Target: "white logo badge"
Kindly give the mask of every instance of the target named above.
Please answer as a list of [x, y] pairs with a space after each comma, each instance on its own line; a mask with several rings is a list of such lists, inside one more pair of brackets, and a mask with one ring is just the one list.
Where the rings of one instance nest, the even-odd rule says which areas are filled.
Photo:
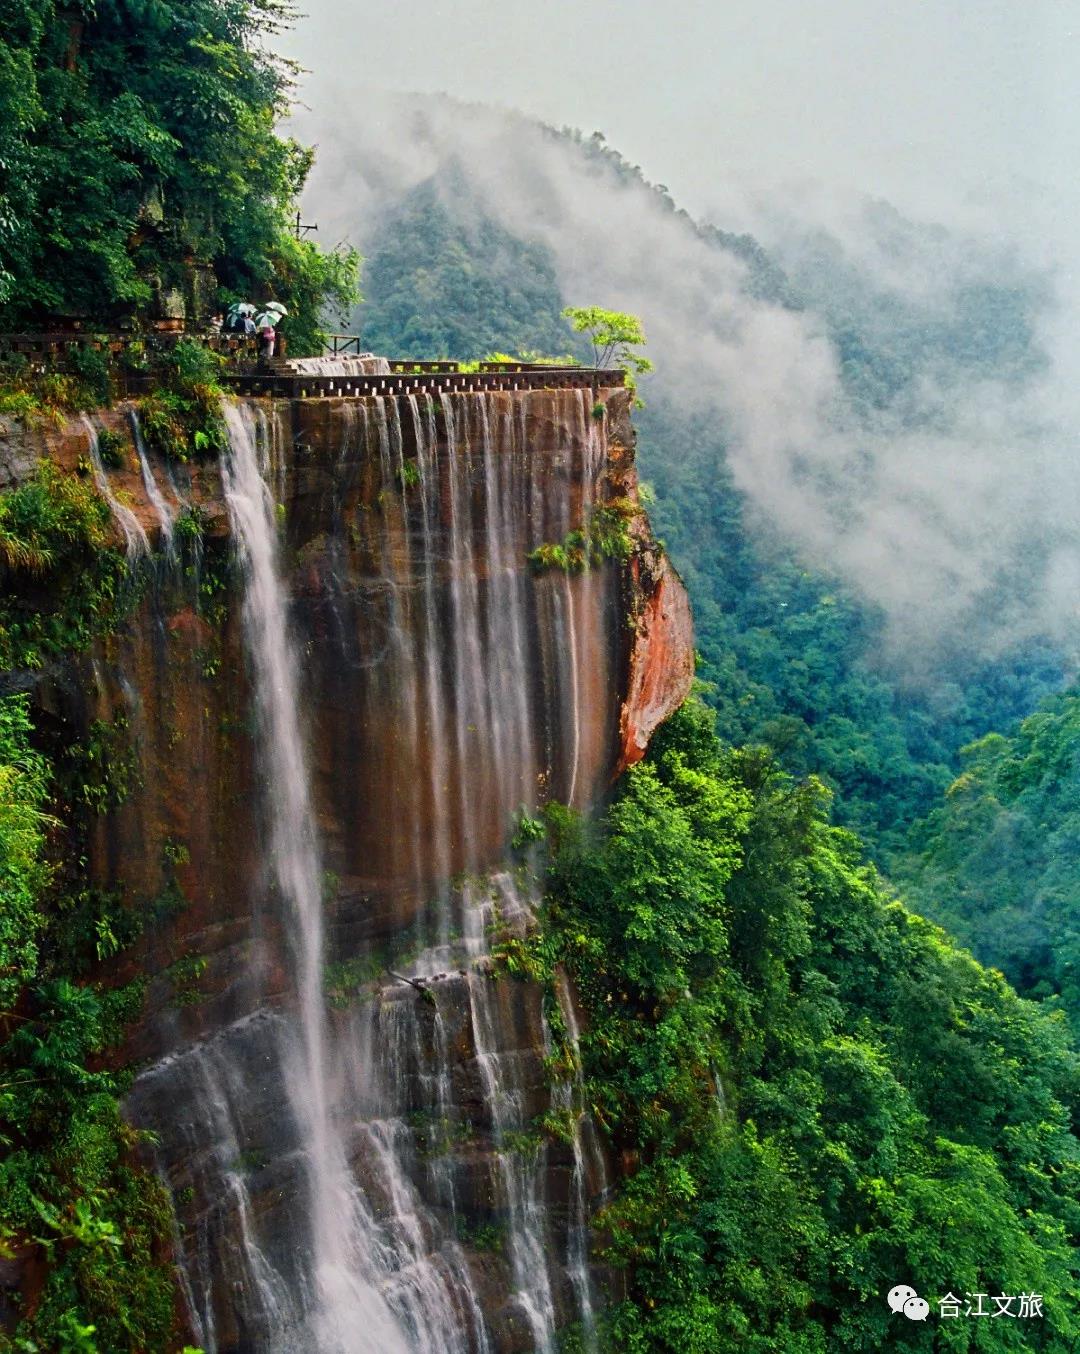
[[911, 1321], [925, 1321], [929, 1313], [929, 1304], [917, 1294], [916, 1290], [909, 1285], [897, 1285], [888, 1294], [887, 1301], [890, 1308], [894, 1313], [901, 1313]]

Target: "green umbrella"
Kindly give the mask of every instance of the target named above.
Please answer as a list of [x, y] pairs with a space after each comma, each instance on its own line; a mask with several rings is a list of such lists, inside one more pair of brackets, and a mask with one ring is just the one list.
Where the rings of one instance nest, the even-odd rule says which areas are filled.
[[277, 311], [267, 310], [257, 316], [255, 322], [258, 328], [275, 327], [279, 322], [281, 317]]
[[253, 315], [256, 309], [253, 304], [245, 302], [234, 302], [229, 308], [226, 316], [225, 327], [227, 331], [236, 332], [242, 330], [245, 317]]

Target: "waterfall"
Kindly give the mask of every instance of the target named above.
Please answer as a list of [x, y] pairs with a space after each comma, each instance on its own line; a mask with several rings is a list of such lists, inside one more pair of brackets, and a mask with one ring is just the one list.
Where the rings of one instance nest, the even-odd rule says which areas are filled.
[[286, 369], [299, 375], [337, 376], [341, 377], [367, 375], [388, 375], [390, 370], [389, 363], [386, 358], [374, 356], [371, 352], [352, 356], [326, 356], [309, 358], [287, 359], [283, 364]]
[[148, 458], [145, 443], [137, 410], [132, 409], [130, 415], [131, 425], [145, 490], [157, 517], [166, 551], [170, 555], [175, 554], [174, 533], [175, 514], [168, 504], [158, 485]]
[[[560, 1329], [577, 1324], [587, 1351], [595, 1349], [595, 1294], [589, 1270], [589, 1209], [603, 1183], [603, 1157], [582, 1107], [581, 1072], [550, 1078], [552, 1043], [539, 987], [496, 976], [491, 946], [506, 935], [525, 937], [540, 899], [536, 881], [504, 864], [514, 815], [552, 798], [590, 804], [606, 781], [615, 657], [595, 631], [609, 583], [601, 578], [531, 577], [524, 559], [540, 541], [558, 539], [589, 509], [606, 448], [583, 395], [534, 392], [372, 398], [341, 405], [323, 464], [291, 465], [288, 406], [229, 405], [222, 482], [242, 582], [244, 639], [254, 710], [263, 878], [250, 881], [253, 921], [239, 1018], [141, 1072], [129, 1102], [136, 1121], [156, 1130], [158, 1169], [180, 1203], [181, 1284], [201, 1346], [276, 1354], [491, 1354], [509, 1348], [554, 1354]], [[294, 502], [299, 475], [323, 497], [301, 503], [298, 558], [286, 549], [276, 504]], [[549, 1109], [575, 1122], [571, 1141], [547, 1142], [535, 1125]], [[572, 1001], [556, 992], [567, 1044], [577, 1047]], [[324, 864], [362, 883], [328, 883]], [[366, 897], [369, 877], [381, 881], [378, 901]], [[327, 979], [335, 965], [354, 977]]]
[[[393, 685], [410, 699], [401, 727], [407, 742], [430, 766], [428, 813], [420, 813], [421, 782], [412, 781], [413, 852], [429, 851], [435, 877], [446, 879], [450, 872], [449, 845], [458, 842], [457, 867], [474, 873], [482, 864], [473, 826], [483, 800], [499, 808], [505, 825], [516, 807], [536, 795], [531, 735], [540, 718], [530, 701], [532, 657], [525, 637], [526, 581], [515, 518], [524, 514], [528, 485], [528, 448], [516, 438], [511, 416], [501, 417], [487, 396], [444, 397], [441, 402], [447, 450], [444, 468], [449, 539], [440, 536], [439, 470], [434, 405], [422, 412], [416, 396], [407, 398], [418, 476], [411, 537], [402, 425], [396, 400], [374, 399], [371, 434], [385, 481], [400, 486], [382, 525], [382, 546], [393, 619]], [[485, 887], [465, 887], [457, 897], [440, 892], [437, 902], [437, 944], [413, 960], [420, 973], [457, 968], [463, 984], [476, 1063], [483, 1083], [498, 1172], [496, 1184], [507, 1212], [506, 1244], [516, 1299], [539, 1354], [553, 1352], [556, 1314], [549, 1253], [552, 1238], [544, 1220], [541, 1182], [545, 1165], [542, 1148], [533, 1156], [520, 1149], [530, 1127], [517, 1057], [501, 1048], [500, 1024], [486, 965], [495, 910], [488, 893], [497, 894], [501, 913], [523, 919], [530, 911], [510, 877], [500, 874]], [[434, 570], [440, 558], [450, 574], [446, 644], [441, 639]], [[449, 1076], [444, 1054], [430, 1074], [437, 1102], [446, 1104]], [[397, 999], [386, 1006], [398, 1024], [408, 1013], [415, 1022], [417, 1003]], [[451, 657], [448, 694], [440, 693], [439, 658], [445, 649]], [[427, 843], [414, 833], [423, 817], [434, 828]], [[452, 1210], [456, 1203], [445, 1170], [440, 1184]], [[391, 1085], [400, 1075], [403, 1061], [390, 1055]], [[401, 573], [419, 578], [410, 591], [402, 586]], [[409, 623], [409, 605], [422, 611], [422, 621]], [[456, 945], [446, 941], [452, 931], [463, 937]], [[395, 1042], [383, 1039], [384, 1060]], [[449, 698], [454, 718], [442, 703]]]
[[124, 537], [127, 556], [130, 561], [150, 553], [149, 542], [145, 531], [133, 511], [125, 504], [119, 501], [112, 489], [101, 455], [98, 430], [87, 415], [82, 415], [82, 422], [88, 433], [91, 468], [96, 487], [106, 502]]
[[323, 992], [322, 874], [299, 718], [300, 692], [295, 653], [290, 643], [284, 589], [279, 570], [274, 505], [259, 466], [253, 415], [246, 408], [226, 407], [230, 451], [222, 466], [224, 488], [238, 551], [246, 574], [245, 621], [261, 730], [261, 750], [267, 778], [271, 860], [281, 898], [292, 914], [301, 1043], [286, 1056], [286, 1089], [306, 1147], [310, 1197], [311, 1263], [315, 1286], [314, 1330], [320, 1351], [350, 1350], [359, 1329], [388, 1354], [409, 1349], [394, 1315], [367, 1269], [372, 1257], [363, 1252], [367, 1220], [349, 1175], [340, 1139], [330, 1118]]
[[595, 1295], [589, 1266], [590, 1206], [590, 1183], [594, 1181], [603, 1193], [607, 1188], [606, 1169], [595, 1126], [584, 1109], [585, 1090], [581, 1068], [579, 1025], [572, 994], [561, 975], [556, 981], [556, 997], [572, 1062], [572, 1077], [557, 1082], [553, 1098], [557, 1108], [566, 1112], [572, 1121], [572, 1143], [573, 1161], [568, 1239], [568, 1270], [579, 1308], [584, 1354], [596, 1354], [598, 1347], [596, 1330]]
[[[469, 984], [469, 996], [477, 1058], [492, 1119], [500, 1181], [509, 1209], [508, 1243], [516, 1298], [524, 1313], [537, 1354], [554, 1354], [554, 1325], [555, 1309], [547, 1251], [547, 1234], [540, 1195], [540, 1168], [543, 1149], [538, 1143], [533, 1160], [528, 1146], [511, 1138], [525, 1128], [523, 1112], [524, 1089], [513, 1062], [498, 1053], [499, 1042], [495, 1008], [483, 979], [474, 978]], [[467, 913], [469, 924], [468, 939], [473, 953], [482, 953], [492, 920], [491, 907], [474, 901]], [[522, 905], [512, 885], [503, 879], [502, 904]]]

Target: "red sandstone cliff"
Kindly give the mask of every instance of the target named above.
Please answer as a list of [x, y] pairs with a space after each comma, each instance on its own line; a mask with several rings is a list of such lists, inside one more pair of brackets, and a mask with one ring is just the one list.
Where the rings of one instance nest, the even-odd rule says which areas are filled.
[[[631, 523], [632, 555], [577, 576], [529, 571], [528, 553], [581, 527], [595, 504], [637, 498], [629, 393], [611, 389], [600, 421], [587, 391], [500, 393], [435, 402], [311, 400], [261, 407], [268, 487], [280, 509], [314, 800], [326, 871], [327, 962], [342, 967], [345, 999], [389, 961], [408, 966], [424, 942], [432, 897], [456, 880], [502, 869], [514, 814], [554, 798], [586, 810], [602, 803], [616, 775], [642, 757], [654, 728], [688, 695], [693, 673], [692, 627], [684, 588], [640, 513]], [[134, 616], [90, 655], [39, 676], [34, 693], [40, 712], [74, 732], [122, 717], [131, 791], [123, 805], [94, 822], [89, 872], [145, 917], [143, 937], [103, 978], [148, 977], [146, 1007], [129, 1040], [127, 1055], [152, 1066], [133, 1092], [132, 1115], [160, 1134], [158, 1164], [175, 1193], [185, 1262], [206, 1286], [221, 1351], [257, 1341], [229, 1294], [247, 1281], [236, 1268], [234, 1204], [221, 1193], [221, 1106], [242, 1156], [265, 1161], [245, 1185], [271, 1255], [286, 1273], [296, 1186], [287, 1163], [297, 1151], [282, 1115], [272, 1023], [291, 1003], [289, 928], [268, 885], [264, 842], [266, 783], [256, 755], [239, 575], [229, 562], [229, 520], [215, 463], [171, 467], [151, 455], [150, 470], [172, 508], [197, 507], [205, 541], [182, 565], [136, 563], [150, 579]], [[409, 992], [391, 987], [369, 1000], [388, 1030], [405, 1018], [413, 1052], [401, 1081], [411, 1115], [419, 1114], [437, 1063], [464, 1131], [451, 1157], [457, 1198], [473, 1220], [502, 1217], [497, 1157], [480, 1068], [493, 1056], [513, 1063], [522, 1113], [541, 1114], [550, 1101], [543, 1068], [547, 1049], [539, 990], [515, 986], [497, 994], [487, 1033], [477, 1027], [475, 987], [454, 972], [439, 975], [441, 1034]], [[0, 487], [26, 475], [39, 454], [84, 474], [89, 433], [75, 425], [30, 436], [0, 428]], [[466, 1261], [501, 1354], [526, 1348], [501, 1265], [470, 1249]], [[135, 454], [124, 408], [101, 418], [128, 441], [110, 485], [158, 545], [160, 525]], [[545, 1194], [565, 1197], [570, 1163], [552, 1150]], [[365, 1038], [359, 1016], [340, 1016], [332, 1032], [344, 1051]], [[377, 1199], [379, 1174], [358, 1142], [352, 1167]], [[210, 1059], [229, 1064], [209, 1102]], [[560, 1310], [572, 1301], [562, 1278], [552, 1299]]]

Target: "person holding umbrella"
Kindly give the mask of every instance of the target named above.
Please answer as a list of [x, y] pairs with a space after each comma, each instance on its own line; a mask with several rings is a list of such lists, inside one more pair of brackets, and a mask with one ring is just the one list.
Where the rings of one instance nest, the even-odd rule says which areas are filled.
[[281, 358], [286, 357], [287, 341], [287, 335], [280, 328], [281, 320], [287, 317], [288, 312], [285, 306], [279, 302], [269, 302], [266, 307], [266, 311], [276, 312], [278, 317], [276, 340], [276, 355]]
[[253, 318], [257, 308], [249, 302], [234, 302], [228, 309], [226, 319], [226, 327], [229, 332], [249, 336], [255, 334], [255, 326]]
[[260, 356], [266, 359], [272, 359], [275, 353], [276, 341], [276, 327], [287, 313], [286, 308], [278, 302], [269, 302], [255, 322], [258, 329], [260, 340]]

